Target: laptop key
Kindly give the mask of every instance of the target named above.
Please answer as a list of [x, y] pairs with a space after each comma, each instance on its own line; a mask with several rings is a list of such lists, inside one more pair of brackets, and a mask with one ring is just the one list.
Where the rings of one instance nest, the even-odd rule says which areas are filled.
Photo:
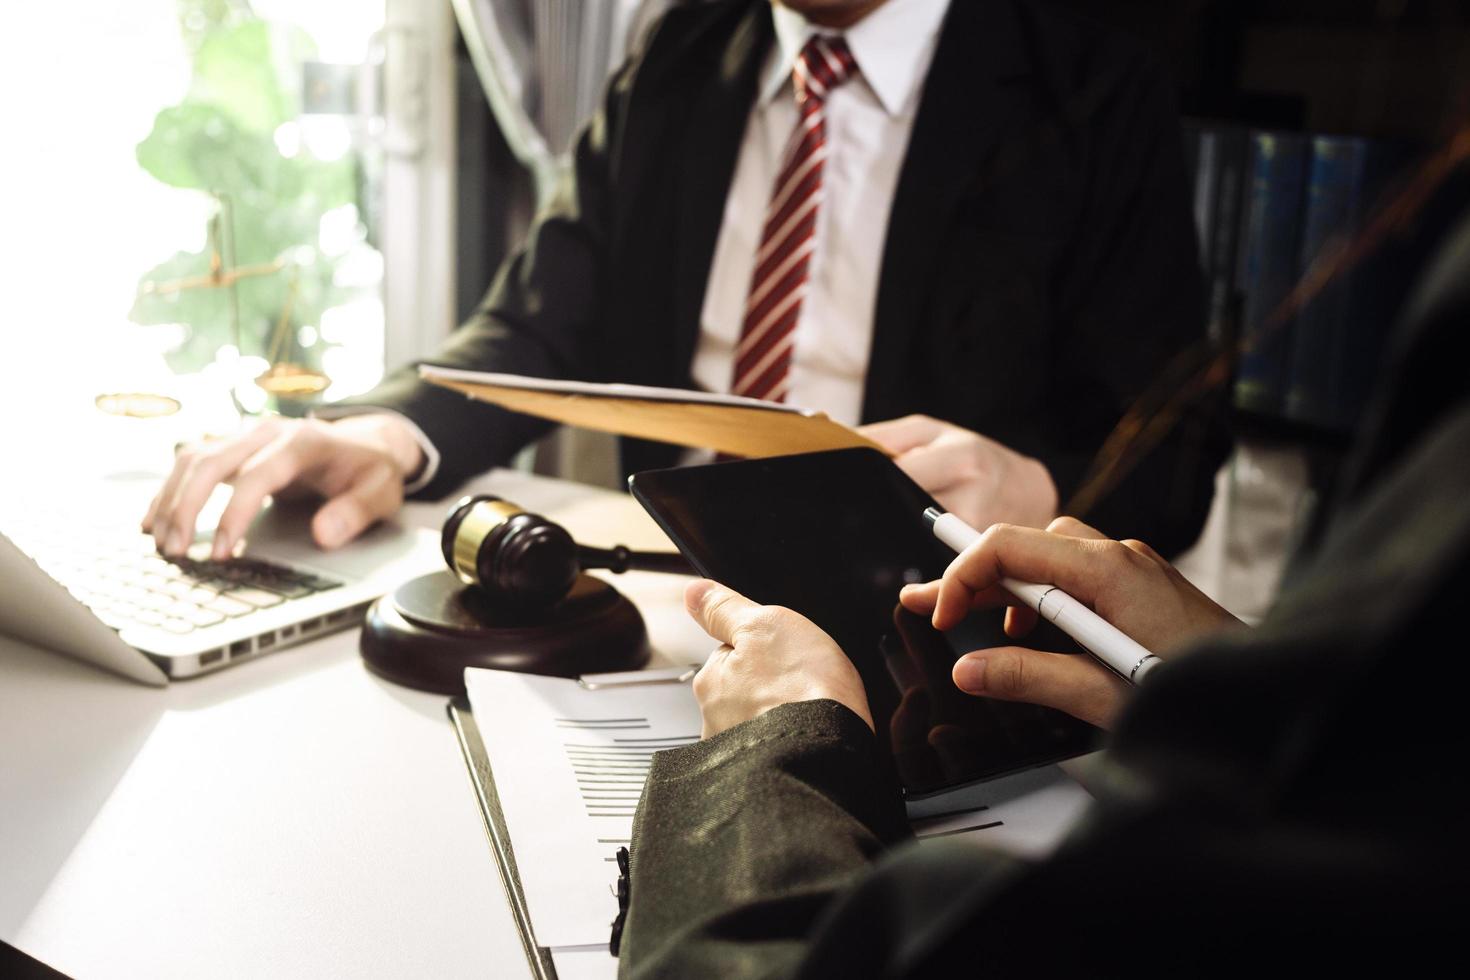
[[192, 613], [196, 613], [199, 607], [186, 599], [174, 599], [162, 608], [165, 613], [182, 620], [190, 619]]
[[255, 611], [256, 607], [249, 604], [229, 597], [222, 594], [205, 604], [205, 608], [229, 617], [235, 617]]
[[106, 568], [107, 576], [117, 581], [144, 588], [148, 587], [148, 575], [137, 568], [123, 565], [111, 565]]
[[118, 614], [110, 609], [94, 612], [97, 618], [107, 626], [115, 630], [120, 630], [132, 624], [131, 618], [124, 616]]
[[226, 593], [224, 597], [247, 603], [257, 608], [267, 608], [283, 602], [283, 597], [277, 593], [255, 588], [243, 587], [233, 589]]
[[165, 611], [176, 602], [172, 597], [159, 593], [149, 592], [132, 599], [138, 607], [161, 611]]
[[313, 589], [296, 582], [259, 581], [251, 583], [253, 586], [270, 591], [286, 599], [294, 599], [312, 594]]
[[[197, 587], [195, 584], [185, 579], [173, 579], [164, 584], [159, 590], [178, 599], [190, 599]], [[212, 596], [213, 592], [208, 594]]]
[[190, 591], [184, 598], [199, 605], [206, 605], [220, 595], [224, 590], [212, 582], [208, 584], [194, 583]]
[[161, 625], [163, 629], [167, 630], [170, 632], [182, 635], [193, 631], [195, 627], [190, 623], [184, 620], [173, 618], [167, 618]]
[[180, 613], [177, 609], [172, 610], [182, 618], [196, 626], [201, 628], [215, 625], [224, 621], [226, 617], [221, 613], [191, 605], [188, 611]]
[[177, 577], [180, 573], [180, 569], [173, 563], [156, 555], [148, 555], [141, 559], [139, 565], [144, 571], [169, 577]]

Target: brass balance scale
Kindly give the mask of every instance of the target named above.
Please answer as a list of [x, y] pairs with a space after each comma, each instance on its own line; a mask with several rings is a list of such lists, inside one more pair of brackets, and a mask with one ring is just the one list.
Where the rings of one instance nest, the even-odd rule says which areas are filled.
[[[164, 295], [196, 289], [226, 289], [230, 291], [230, 315], [232, 339], [237, 350], [242, 350], [236, 283], [246, 279], [280, 274], [290, 268], [291, 279], [282, 309], [272, 333], [267, 355], [268, 369], [254, 379], [255, 385], [268, 394], [284, 399], [304, 399], [324, 391], [332, 382], [325, 373], [281, 359], [290, 324], [290, 317], [299, 287], [299, 271], [282, 257], [271, 262], [240, 266], [235, 263], [228, 199], [216, 194], [218, 208], [206, 227], [209, 256], [209, 270], [201, 275], [162, 281], [145, 281], [139, 288], [144, 295]], [[97, 408], [107, 414], [137, 418], [155, 418], [174, 414], [182, 408], [178, 400], [164, 394], [145, 392], [101, 393], [93, 399]], [[244, 411], [236, 399], [236, 409]]]

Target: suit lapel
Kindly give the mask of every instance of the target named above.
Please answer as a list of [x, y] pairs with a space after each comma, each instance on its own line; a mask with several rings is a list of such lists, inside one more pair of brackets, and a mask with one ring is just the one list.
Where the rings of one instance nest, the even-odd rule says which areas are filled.
[[675, 252], [675, 366], [684, 371], [691, 362], [700, 327], [699, 319], [728, 192], [756, 90], [759, 71], [774, 34], [767, 0], [752, 2], [719, 54], [718, 68], [693, 99], [678, 177]]
[[927, 78], [895, 194], [884, 247], [863, 410], [865, 421], [886, 419], [911, 408], [909, 359], [922, 327], [931, 327], [926, 318], [934, 290], [967, 288], [965, 283], [935, 283], [938, 253], [961, 196], [974, 181], [983, 161], [1000, 136], [997, 109], [1007, 96], [998, 80], [1026, 72], [1024, 36], [1011, 0], [952, 0]]

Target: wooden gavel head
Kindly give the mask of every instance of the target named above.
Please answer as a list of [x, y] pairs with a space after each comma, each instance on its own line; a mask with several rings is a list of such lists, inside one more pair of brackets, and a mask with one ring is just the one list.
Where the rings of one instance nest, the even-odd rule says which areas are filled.
[[441, 537], [441, 551], [451, 571], [466, 585], [477, 587], [494, 602], [534, 608], [549, 607], [567, 596], [582, 567], [577, 544], [565, 529], [541, 515], [534, 514], [496, 496], [479, 494], [464, 497], [455, 504], [444, 525]]
[[601, 548], [578, 545], [564, 528], [547, 519], [496, 496], [483, 494], [467, 496], [456, 503], [443, 526], [440, 549], [450, 570], [463, 583], [480, 591], [486, 599], [499, 606], [545, 610], [565, 598], [584, 569], [606, 569], [619, 574], [631, 569], [679, 574], [694, 572], [685, 558], [677, 552], [635, 552], [623, 545]]

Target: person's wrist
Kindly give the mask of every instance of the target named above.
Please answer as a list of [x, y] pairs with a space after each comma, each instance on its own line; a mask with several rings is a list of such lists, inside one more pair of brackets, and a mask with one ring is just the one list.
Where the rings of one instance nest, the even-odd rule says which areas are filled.
[[427, 460], [419, 443], [408, 426], [397, 416], [386, 413], [371, 413], [344, 417], [332, 423], [335, 427], [354, 438], [369, 441], [388, 454], [406, 483], [412, 482], [422, 470]]
[[1031, 489], [1029, 495], [1034, 509], [1032, 514], [1035, 527], [1044, 528], [1057, 516], [1060, 503], [1058, 490], [1047, 466], [1037, 458], [1027, 456], [1022, 458], [1022, 464], [1027, 470], [1027, 484]]

